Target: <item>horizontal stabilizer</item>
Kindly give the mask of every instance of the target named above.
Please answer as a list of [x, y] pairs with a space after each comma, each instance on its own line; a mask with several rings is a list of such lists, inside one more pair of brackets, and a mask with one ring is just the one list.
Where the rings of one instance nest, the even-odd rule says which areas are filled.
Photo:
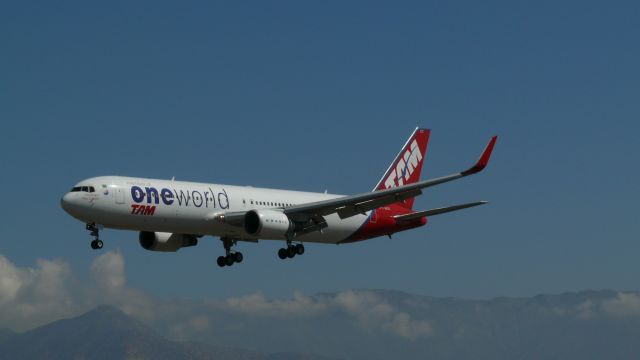
[[398, 221], [407, 221], [421, 218], [427, 216], [427, 217], [464, 209], [481, 205], [488, 203], [487, 201], [479, 201], [477, 202], [469, 203], [440, 208], [439, 208], [402, 215], [393, 216]]

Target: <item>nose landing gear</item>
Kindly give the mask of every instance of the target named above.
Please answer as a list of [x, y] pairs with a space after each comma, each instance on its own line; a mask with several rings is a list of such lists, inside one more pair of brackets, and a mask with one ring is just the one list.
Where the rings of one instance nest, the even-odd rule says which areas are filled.
[[99, 230], [98, 226], [94, 223], [90, 223], [86, 224], [86, 230], [90, 231], [90, 235], [94, 237], [94, 241], [93, 239], [90, 244], [92, 249], [96, 250], [98, 249], [102, 249], [104, 244], [103, 244], [102, 240], [99, 239]]

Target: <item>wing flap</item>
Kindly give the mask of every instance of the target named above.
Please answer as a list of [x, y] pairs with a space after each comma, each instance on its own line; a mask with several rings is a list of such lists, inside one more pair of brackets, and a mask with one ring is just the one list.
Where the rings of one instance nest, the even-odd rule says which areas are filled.
[[407, 191], [398, 191], [383, 197], [373, 199], [356, 203], [352, 205], [350, 204], [337, 209], [337, 213], [341, 219], [347, 218], [359, 214], [363, 214], [370, 210], [383, 206], [389, 205], [407, 199], [420, 195], [422, 192], [419, 188]]

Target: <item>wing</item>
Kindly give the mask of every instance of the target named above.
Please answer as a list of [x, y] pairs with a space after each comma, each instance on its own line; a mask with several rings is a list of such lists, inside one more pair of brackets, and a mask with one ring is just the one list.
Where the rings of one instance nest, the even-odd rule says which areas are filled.
[[432, 209], [423, 211], [400, 215], [393, 216], [397, 221], [408, 221], [421, 218], [427, 215], [427, 217], [437, 215], [468, 208], [486, 204], [489, 203], [486, 201], [477, 201], [479, 202], [468, 203], [464, 204]]
[[430, 187], [478, 173], [487, 166], [498, 136], [493, 136], [486, 147], [478, 161], [470, 168], [462, 172], [437, 178], [426, 180], [411, 184], [377, 191], [327, 200], [303, 204], [287, 208], [283, 211], [287, 216], [295, 221], [307, 221], [312, 218], [316, 223], [320, 222], [324, 222], [323, 216], [335, 213], [342, 219], [350, 217], [358, 214], [363, 214], [370, 210], [398, 202], [422, 194], [422, 189]]

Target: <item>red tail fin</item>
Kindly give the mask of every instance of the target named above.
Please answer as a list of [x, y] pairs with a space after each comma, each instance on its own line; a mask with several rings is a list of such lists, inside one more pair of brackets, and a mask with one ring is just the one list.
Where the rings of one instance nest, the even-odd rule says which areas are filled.
[[[419, 181], [430, 133], [429, 129], [416, 128], [408, 140], [402, 148], [374, 189], [376, 191], [398, 186], [414, 183]], [[412, 209], [414, 198], [404, 200], [401, 204], [407, 208]]]

